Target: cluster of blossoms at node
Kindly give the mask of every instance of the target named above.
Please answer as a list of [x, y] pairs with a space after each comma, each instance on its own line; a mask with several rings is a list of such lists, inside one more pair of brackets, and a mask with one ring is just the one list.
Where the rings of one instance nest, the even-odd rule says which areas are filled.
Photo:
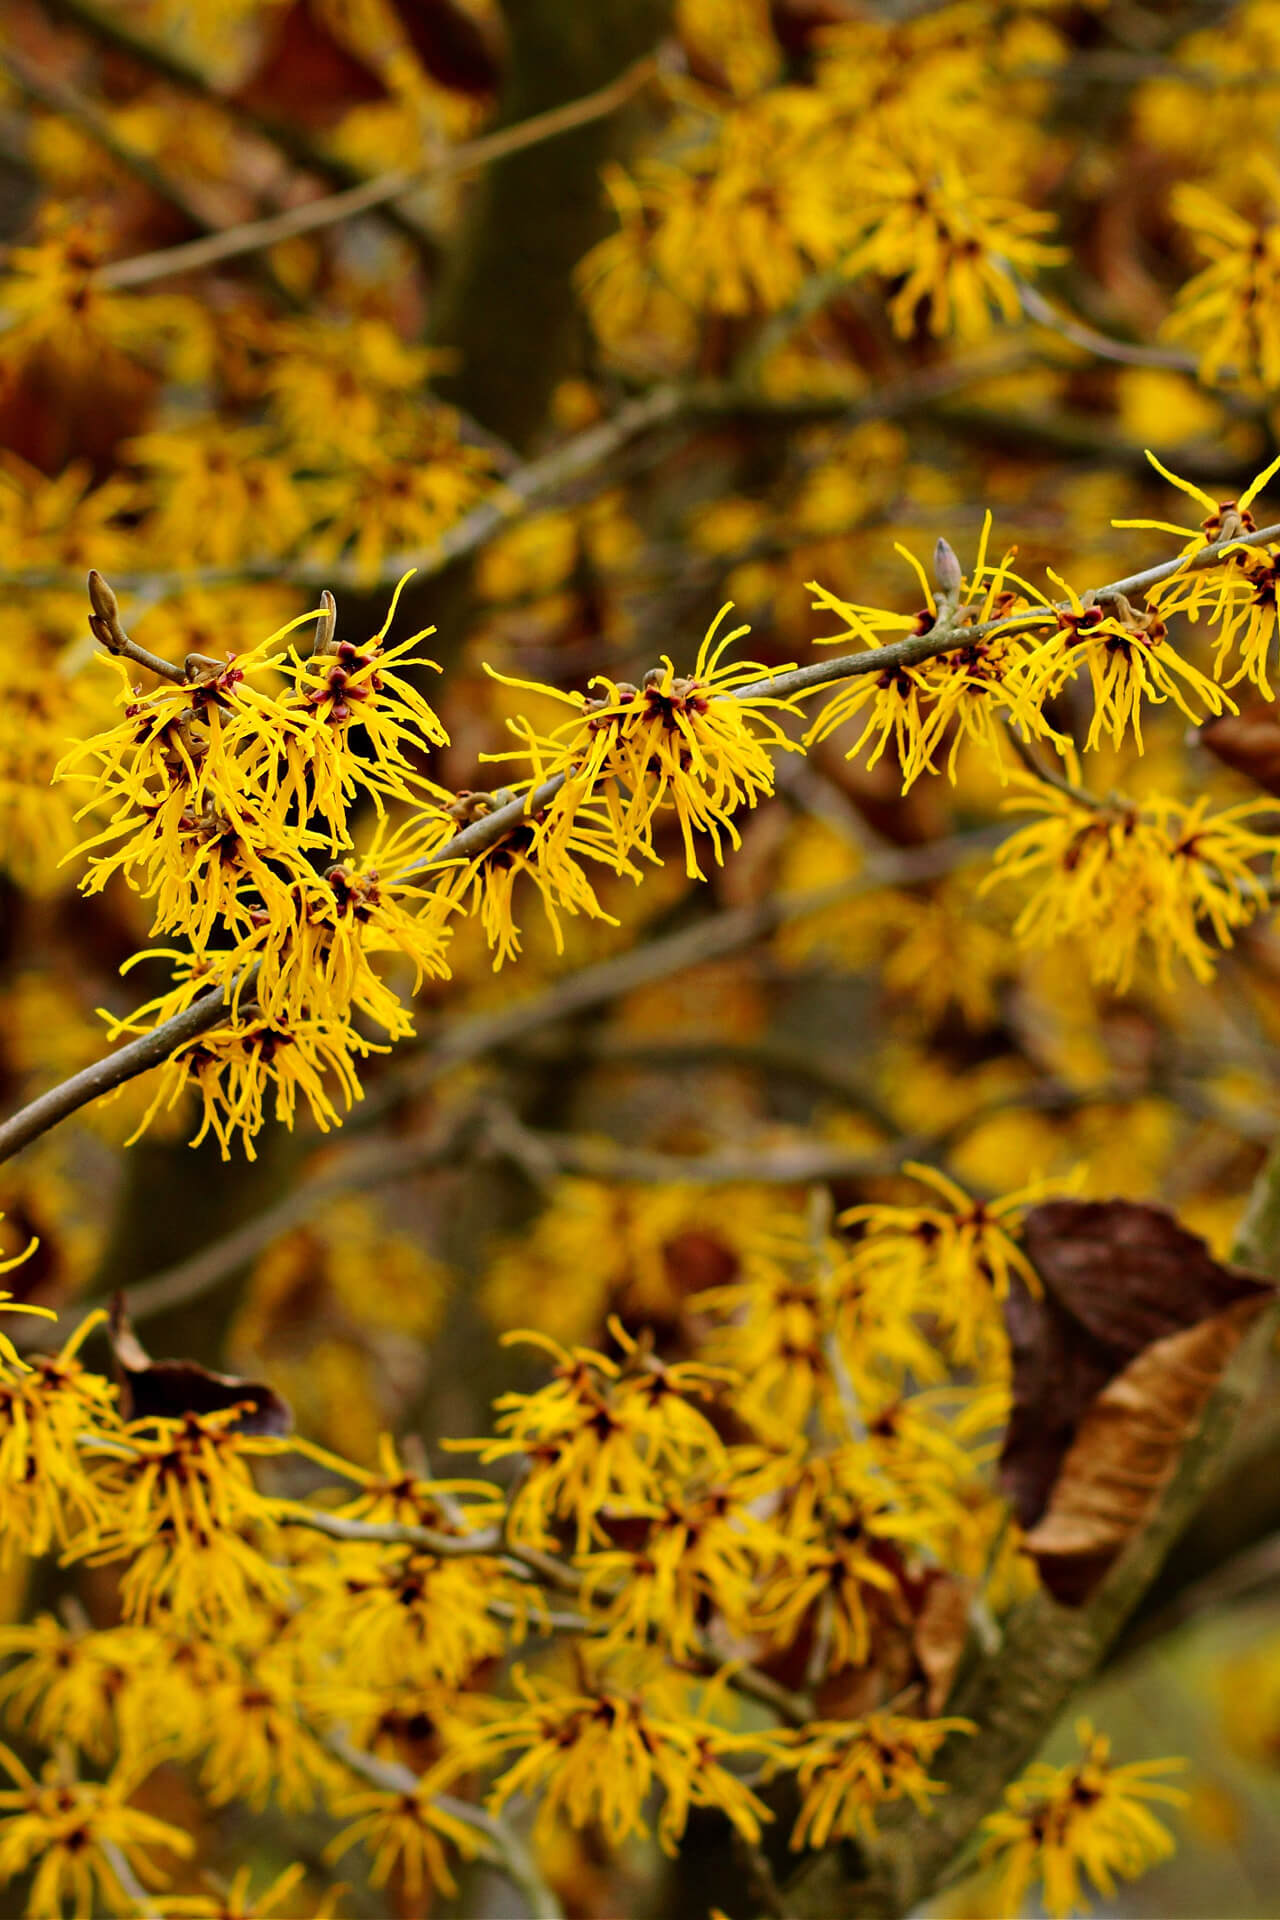
[[[1043, 815], [1000, 847], [994, 875], [1027, 891], [1013, 934], [1034, 949], [1072, 933], [1088, 937], [1094, 976], [1123, 990], [1148, 945], [1163, 976], [1176, 958], [1207, 980], [1216, 954], [1267, 906], [1276, 851], [1261, 801], [1214, 811], [1210, 800], [1093, 798], [1079, 786], [1077, 749], [1054, 719], [1071, 687], [1087, 683], [1093, 699], [1083, 750], [1132, 742], [1142, 752], [1142, 712], [1170, 701], [1193, 720], [1235, 710], [1222, 678], [1233, 659], [1265, 689], [1275, 598], [1257, 584], [1274, 564], [1249, 511], [1271, 467], [1236, 501], [1218, 502], [1139, 612], [1123, 591], [1083, 596], [1053, 575], [1066, 598], [1054, 601], [1011, 571], [1012, 554], [988, 563], [989, 517], [969, 575], [942, 541], [933, 584], [910, 553], [926, 602], [914, 616], [848, 603], [817, 587], [817, 604], [847, 622], [831, 640], [861, 647], [817, 676], [726, 658], [746, 628], [722, 632], [724, 608], [685, 675], [668, 658], [638, 685], [603, 678], [582, 694], [514, 681], [511, 685], [571, 705], [575, 717], [546, 735], [522, 717], [508, 723], [517, 745], [490, 756], [522, 770], [497, 792], [447, 792], [429, 774], [445, 731], [409, 677], [422, 635], [391, 643], [389, 623], [365, 646], [337, 639], [327, 611], [309, 654], [289, 643], [289, 627], [243, 655], [190, 655], [149, 691], [133, 681], [134, 657], [121, 661], [123, 720], [72, 749], [58, 771], [89, 786], [86, 893], [120, 876], [153, 905], [152, 935], [183, 937], [186, 947], [147, 949], [173, 963], [177, 982], [112, 1029], [141, 1034], [217, 992], [222, 1012], [163, 1065], [149, 1116], [194, 1087], [224, 1152], [237, 1131], [248, 1145], [268, 1113], [290, 1125], [300, 1102], [323, 1127], [361, 1096], [360, 1061], [413, 1032], [412, 1010], [391, 976], [400, 968], [409, 994], [450, 973], [449, 947], [459, 920], [475, 915], [499, 965], [519, 953], [524, 896], [539, 900], [558, 947], [565, 915], [610, 920], [591, 870], [636, 880], [663, 858], [659, 830], [673, 817], [690, 879], [704, 879], [703, 847], [718, 860], [741, 839], [736, 817], [772, 793], [776, 756], [850, 729], [848, 753], [872, 767], [891, 748], [905, 787], [974, 750], [1025, 790], [1007, 804]], [[1212, 678], [1173, 647], [1168, 620], [1181, 613], [1215, 634]], [[801, 700], [827, 680], [838, 683], [800, 741], [793, 737]], [[352, 845], [360, 808], [375, 816], [363, 849]], [[113, 642], [114, 600], [94, 628]], [[1049, 771], [1036, 752], [1058, 759], [1073, 779]], [[1007, 767], [1015, 750], [1035, 772]]]

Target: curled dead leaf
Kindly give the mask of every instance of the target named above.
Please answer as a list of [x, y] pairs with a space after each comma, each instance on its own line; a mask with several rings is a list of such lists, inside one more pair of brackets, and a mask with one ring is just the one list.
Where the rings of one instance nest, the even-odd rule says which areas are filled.
[[234, 1429], [248, 1435], [284, 1436], [293, 1429], [293, 1414], [287, 1402], [269, 1384], [218, 1373], [189, 1360], [152, 1360], [131, 1327], [121, 1295], [113, 1300], [108, 1330], [125, 1419], [178, 1418], [188, 1413], [203, 1414], [241, 1408]]
[[1197, 1325], [1153, 1343], [1108, 1384], [1088, 1408], [1062, 1464], [1048, 1508], [1024, 1539], [1055, 1599], [1079, 1605], [1141, 1526], [1174, 1470], [1182, 1447], [1233, 1352], [1261, 1309], [1262, 1301], [1250, 1298]]

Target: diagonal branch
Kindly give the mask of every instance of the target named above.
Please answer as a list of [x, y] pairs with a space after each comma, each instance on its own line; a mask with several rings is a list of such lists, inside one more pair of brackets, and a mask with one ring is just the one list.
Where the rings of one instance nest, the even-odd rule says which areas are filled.
[[608, 85], [588, 95], [497, 132], [460, 145], [437, 160], [415, 168], [392, 170], [335, 194], [200, 238], [104, 266], [95, 277], [98, 284], [111, 289], [128, 289], [252, 254], [385, 206], [417, 188], [436, 186], [613, 113], [656, 76], [658, 62], [649, 55]]

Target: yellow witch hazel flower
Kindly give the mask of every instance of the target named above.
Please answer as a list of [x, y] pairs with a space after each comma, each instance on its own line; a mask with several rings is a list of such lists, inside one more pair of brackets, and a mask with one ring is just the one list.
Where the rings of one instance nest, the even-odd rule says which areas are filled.
[[[414, 570], [399, 581], [381, 629], [363, 646], [335, 637], [332, 619], [323, 617], [318, 646], [306, 657], [289, 652], [275, 664], [292, 686], [292, 693], [273, 707], [274, 730], [250, 729], [245, 745], [249, 776], [259, 784], [280, 817], [295, 805], [304, 820], [317, 813], [333, 835], [336, 848], [347, 844], [346, 808], [359, 792], [367, 793], [380, 813], [389, 797], [412, 803], [430, 791], [407, 756], [447, 743], [447, 735], [432, 709], [399, 670], [407, 666], [435, 664], [409, 651], [435, 629], [427, 629], [390, 645], [386, 641], [399, 599]], [[359, 750], [353, 750], [352, 732], [359, 732]]]
[[[120, 1430], [114, 1385], [83, 1366], [76, 1349], [103, 1322], [104, 1313], [88, 1314], [59, 1354], [35, 1356], [31, 1364], [22, 1362], [7, 1341], [0, 1342], [0, 1355], [13, 1358], [0, 1372], [0, 1566], [8, 1565], [15, 1554], [44, 1555], [55, 1545], [64, 1547], [101, 1513], [101, 1500], [85, 1460], [84, 1441]], [[46, 1309], [22, 1308], [54, 1319]]]
[[992, 1911], [997, 1920], [1015, 1920], [1034, 1881], [1042, 1881], [1045, 1909], [1056, 1920], [1087, 1908], [1081, 1878], [1107, 1900], [1115, 1897], [1117, 1880], [1131, 1880], [1174, 1853], [1175, 1843], [1167, 1828], [1153, 1815], [1148, 1802], [1185, 1805], [1187, 1794], [1155, 1777], [1185, 1766], [1179, 1758], [1115, 1765], [1110, 1758], [1110, 1740], [1083, 1718], [1075, 1726], [1083, 1757], [1073, 1765], [1055, 1767], [1039, 1761], [1006, 1790], [1005, 1807], [985, 1819], [979, 1865], [991, 1868], [995, 1883]]
[[508, 682], [573, 706], [579, 716], [544, 742], [526, 732], [526, 748], [515, 757], [533, 761], [538, 780], [564, 773], [565, 786], [546, 809], [541, 837], [553, 840], [569, 834], [584, 803], [598, 798], [616, 850], [613, 863], [623, 872], [628, 852], [652, 858], [655, 818], [666, 809], [675, 813], [684, 840], [688, 876], [703, 880], [693, 835], [707, 833], [717, 862], [723, 862], [723, 838], [736, 848], [741, 840], [732, 815], [774, 792], [773, 751], [795, 750], [772, 713], [797, 711], [794, 701], [769, 694], [770, 669], [750, 661], [724, 662], [726, 651], [750, 629], [745, 626], [719, 632], [732, 604], [722, 607], [701, 644], [691, 673], [678, 675], [669, 656], [637, 686], [597, 676], [588, 695], [522, 682]]
[[1009, 801], [1007, 806], [1041, 815], [999, 846], [981, 891], [1010, 880], [1031, 888], [1012, 931], [1031, 948], [1052, 948], [1065, 939], [1083, 942], [1094, 979], [1122, 993], [1129, 989], [1140, 949], [1149, 941], [1162, 981], [1170, 981], [1174, 959], [1184, 960], [1199, 981], [1212, 979], [1217, 952], [1269, 904], [1268, 881], [1256, 862], [1275, 862], [1280, 843], [1250, 827], [1251, 818], [1274, 814], [1270, 803], [1248, 803], [1213, 814], [1207, 795], [1190, 804], [1159, 797], [1139, 807], [1129, 802], [1101, 803], [1027, 779], [1028, 792]]
[[487, 1610], [491, 1601], [517, 1602], [519, 1589], [502, 1580], [498, 1556], [441, 1557], [418, 1548], [359, 1545], [347, 1546], [339, 1562], [330, 1557], [299, 1569], [297, 1581], [308, 1597], [303, 1628], [316, 1646], [336, 1646], [348, 1637], [361, 1648], [361, 1673], [370, 1686], [392, 1689], [402, 1680], [417, 1685], [436, 1680], [460, 1687], [481, 1663], [501, 1657], [505, 1641], [504, 1630]]
[[873, 1611], [902, 1612], [900, 1573], [904, 1558], [919, 1550], [932, 1552], [937, 1521], [927, 1502], [902, 1497], [905, 1490], [888, 1482], [866, 1447], [855, 1443], [826, 1454], [793, 1452], [774, 1523], [798, 1551], [775, 1565], [754, 1598], [750, 1625], [783, 1649], [812, 1631], [815, 1661], [824, 1675], [866, 1665], [872, 1654]]
[[146, 1756], [163, 1749], [171, 1754], [195, 1725], [198, 1742], [201, 1725], [200, 1704], [191, 1691], [215, 1663], [213, 1656], [196, 1671], [174, 1665], [172, 1644], [151, 1628], [120, 1626], [99, 1630], [69, 1626], [45, 1612], [28, 1624], [0, 1627], [0, 1653], [15, 1660], [0, 1681], [7, 1725], [50, 1748], [68, 1742], [96, 1764], [106, 1765], [116, 1754]]
[[1194, 693], [1211, 716], [1237, 709], [1218, 685], [1169, 646], [1167, 625], [1157, 610], [1136, 610], [1122, 593], [1103, 601], [1088, 593], [1083, 598], [1050, 568], [1049, 575], [1068, 601], [1067, 609], [1054, 607], [1033, 587], [1025, 586], [1030, 598], [1048, 607], [1057, 630], [1027, 657], [1022, 678], [1038, 704], [1057, 694], [1082, 664], [1087, 666], [1093, 690], [1093, 715], [1084, 747], [1094, 751], [1105, 733], [1118, 748], [1130, 728], [1139, 754], [1143, 751], [1141, 714], [1144, 701], [1161, 704], [1169, 699], [1197, 725], [1205, 716], [1189, 704], [1187, 694]]
[[263, 1540], [275, 1530], [275, 1507], [254, 1486], [249, 1462], [287, 1450], [288, 1442], [278, 1437], [238, 1432], [239, 1408], [173, 1419], [150, 1418], [131, 1423], [116, 1436], [89, 1440], [95, 1500], [94, 1522], [73, 1542], [72, 1557], [98, 1565], [131, 1559], [120, 1585], [125, 1619], [146, 1624], [163, 1613], [213, 1634], [231, 1621], [245, 1619], [263, 1601], [278, 1601], [288, 1592], [287, 1576], [262, 1551]]
[[1210, 263], [1180, 289], [1173, 310], [1164, 323], [1166, 337], [1189, 340], [1200, 351], [1199, 376], [1208, 386], [1231, 380], [1270, 392], [1280, 385], [1280, 229], [1274, 214], [1280, 199], [1280, 170], [1269, 160], [1255, 155], [1250, 168], [1254, 183], [1268, 204], [1257, 218], [1238, 212], [1202, 187], [1184, 181], [1174, 187], [1170, 201], [1176, 218], [1193, 234], [1197, 247]]
[[716, 1807], [748, 1842], [757, 1842], [770, 1811], [744, 1780], [724, 1763], [727, 1759], [776, 1753], [775, 1736], [727, 1732], [710, 1718], [714, 1682], [701, 1715], [666, 1712], [640, 1688], [627, 1688], [603, 1675], [592, 1685], [587, 1675], [577, 1689], [516, 1669], [513, 1678], [525, 1702], [477, 1737], [477, 1754], [461, 1751], [454, 1764], [464, 1768], [487, 1756], [517, 1755], [488, 1795], [488, 1807], [496, 1813], [517, 1793], [541, 1792], [536, 1829], [546, 1832], [561, 1812], [573, 1827], [598, 1828], [612, 1847], [649, 1832], [644, 1811], [656, 1789], [664, 1796], [656, 1830], [662, 1850], [673, 1855], [694, 1807]]
[[9, 1748], [0, 1745], [0, 1765], [14, 1784], [0, 1790], [0, 1884], [9, 1885], [19, 1876], [34, 1869], [25, 1911], [34, 1920], [70, 1914], [73, 1920], [93, 1920], [98, 1913], [125, 1914], [138, 1911], [134, 1895], [122, 1885], [115, 1861], [147, 1885], [163, 1885], [165, 1877], [151, 1859], [151, 1849], [185, 1858], [195, 1850], [192, 1835], [128, 1802], [141, 1781], [136, 1773], [122, 1767], [105, 1783], [67, 1778], [53, 1761], [38, 1781]]
[[[1213, 631], [1214, 673], [1229, 689], [1245, 679], [1255, 683], [1267, 700], [1274, 698], [1267, 672], [1276, 628], [1277, 589], [1280, 584], [1280, 558], [1272, 546], [1244, 545], [1228, 551], [1216, 567], [1187, 567], [1150, 589], [1148, 599], [1164, 619], [1183, 612], [1194, 623], [1203, 611]], [[1262, 490], [1280, 470], [1280, 457], [1257, 474], [1237, 498], [1218, 500], [1193, 483], [1175, 475], [1148, 450], [1147, 457], [1153, 467], [1172, 485], [1207, 509], [1196, 528], [1146, 518], [1114, 521], [1115, 526], [1176, 534], [1184, 540], [1181, 556], [1191, 563], [1206, 547], [1259, 529], [1252, 509]], [[1231, 679], [1225, 678], [1232, 654], [1239, 648], [1239, 664]]]
[[[273, 1020], [247, 1013], [243, 1019], [229, 1018], [174, 1051], [157, 1070], [157, 1091], [126, 1146], [141, 1136], [157, 1113], [172, 1109], [190, 1091], [200, 1100], [200, 1121], [191, 1145], [198, 1145], [212, 1131], [225, 1158], [230, 1158], [232, 1140], [239, 1132], [247, 1158], [256, 1158], [254, 1140], [268, 1115], [292, 1129], [302, 1102], [320, 1132], [342, 1124], [338, 1101], [347, 1112], [364, 1093], [356, 1068], [359, 1058], [388, 1050], [363, 1037], [353, 1026], [303, 1015]], [[146, 1033], [192, 1004], [213, 982], [207, 963], [172, 955], [189, 970], [181, 986], [138, 1009], [130, 1018], [111, 1022], [110, 1037]]]
[[511, 1539], [540, 1547], [553, 1544], [553, 1524], [560, 1519], [574, 1524], [578, 1553], [604, 1538], [601, 1520], [610, 1504], [644, 1508], [662, 1495], [664, 1475], [688, 1478], [697, 1463], [723, 1463], [725, 1447], [708, 1419], [693, 1403], [693, 1396], [708, 1398], [730, 1377], [725, 1370], [692, 1362], [664, 1363], [632, 1339], [614, 1318], [608, 1329], [624, 1355], [621, 1363], [583, 1346], [567, 1350], [540, 1333], [521, 1332], [505, 1336], [503, 1345], [519, 1341], [545, 1350], [555, 1362], [553, 1381], [533, 1394], [510, 1392], [496, 1400], [498, 1438], [447, 1442], [455, 1450], [476, 1452], [485, 1465], [513, 1455], [528, 1455], [529, 1467], [512, 1496], [507, 1521]]
[[928, 1815], [933, 1798], [945, 1790], [929, 1778], [927, 1767], [949, 1734], [975, 1732], [974, 1723], [960, 1718], [918, 1720], [891, 1713], [875, 1713], [857, 1722], [813, 1722], [790, 1737], [796, 1745], [786, 1764], [795, 1767], [803, 1802], [790, 1841], [793, 1849], [825, 1847], [834, 1841], [875, 1839], [875, 1810], [896, 1801], [908, 1798], [919, 1812]]
[[1054, 216], [982, 190], [968, 177], [944, 139], [939, 138], [922, 115], [907, 112], [884, 118], [857, 171], [857, 222], [864, 236], [842, 262], [849, 276], [866, 270], [900, 283], [888, 305], [894, 328], [901, 336], [911, 335], [924, 309], [931, 334], [973, 341], [990, 333], [994, 315], [1012, 324], [1021, 317], [1021, 305], [1011, 270], [1030, 272], [1061, 261], [1065, 253], [1042, 238], [1054, 225]]
[[957, 1362], [966, 1363], [979, 1357], [981, 1332], [990, 1324], [990, 1301], [1006, 1298], [1015, 1278], [1036, 1294], [1041, 1284], [1017, 1237], [1022, 1215], [1030, 1205], [1062, 1189], [1062, 1181], [1040, 1181], [994, 1201], [977, 1200], [940, 1170], [908, 1161], [902, 1171], [939, 1195], [943, 1204], [905, 1205], [865, 1202], [839, 1215], [839, 1225], [861, 1231], [848, 1257], [853, 1270], [892, 1279], [919, 1310], [936, 1315], [947, 1332]]
[[965, 578], [950, 547], [940, 540], [936, 556], [940, 584], [935, 590], [920, 560], [901, 544], [894, 548], [917, 574], [926, 604], [912, 615], [844, 601], [814, 580], [808, 583], [815, 610], [832, 612], [846, 624], [838, 633], [818, 637], [819, 645], [842, 645], [852, 641], [875, 650], [897, 639], [942, 638], [954, 628], [956, 648], [914, 665], [908, 659], [870, 674], [850, 676], [834, 693], [810, 727], [804, 744], [811, 747], [850, 721], [865, 717], [861, 733], [845, 755], [851, 760], [870, 747], [867, 765], [873, 767], [892, 743], [907, 790], [923, 774], [937, 772], [933, 756], [950, 741], [946, 772], [954, 783], [958, 753], [967, 738], [983, 748], [1003, 776], [1006, 722], [1013, 724], [1024, 737], [1057, 739], [1025, 681], [1030, 648], [1026, 635], [1016, 632], [977, 632], [966, 644], [965, 628], [982, 628], [1010, 613], [1021, 597], [1009, 588], [1011, 551], [995, 566], [986, 561], [992, 520], [987, 514], [972, 572]]
[[690, 344], [692, 315], [745, 315], [773, 312], [793, 299], [811, 268], [832, 265], [854, 237], [843, 183], [821, 142], [830, 120], [829, 110], [811, 88], [777, 88], [713, 121], [708, 138], [687, 143], [679, 163], [648, 161], [634, 177], [615, 167], [605, 171], [605, 182], [621, 228], [596, 246], [577, 267], [577, 281], [596, 332], [605, 346], [621, 355]]
[[[580, 915], [615, 926], [619, 922], [603, 907], [580, 861], [604, 863], [638, 881], [640, 872], [619, 856], [613, 827], [602, 805], [588, 801], [580, 803], [554, 833], [549, 832], [547, 809], [527, 806], [524, 815], [479, 852], [442, 858], [434, 895], [439, 909], [477, 915], [497, 971], [521, 951], [521, 926], [517, 914], [517, 895], [524, 882], [537, 894], [558, 954], [565, 950], [561, 915]], [[407, 834], [421, 849], [416, 865], [433, 864], [454, 834], [529, 793], [540, 783], [540, 774], [533, 781], [491, 792], [459, 791], [444, 809], [422, 810], [409, 825]]]
[[752, 1597], [764, 1573], [778, 1563], [799, 1559], [799, 1549], [759, 1513], [790, 1469], [790, 1461], [751, 1446], [730, 1448], [721, 1470], [671, 1489], [664, 1501], [633, 1512], [627, 1518], [644, 1532], [635, 1547], [594, 1551], [583, 1557], [583, 1595], [606, 1610], [611, 1624], [603, 1645], [609, 1650], [629, 1641], [643, 1643], [655, 1632], [676, 1660], [693, 1659], [701, 1649], [708, 1610], [733, 1629], [749, 1632]]
[[337, 1814], [357, 1816], [326, 1848], [326, 1859], [336, 1860], [361, 1843], [373, 1853], [368, 1882], [374, 1890], [384, 1887], [395, 1873], [402, 1898], [417, 1905], [431, 1887], [450, 1897], [458, 1892], [445, 1845], [466, 1862], [480, 1854], [484, 1840], [474, 1824], [459, 1818], [440, 1804], [435, 1769], [420, 1778], [414, 1791], [359, 1790], [343, 1796], [334, 1804]]
[[944, 1363], [912, 1318], [922, 1303], [900, 1285], [896, 1274], [887, 1284], [879, 1273], [856, 1268], [834, 1236], [815, 1239], [807, 1221], [775, 1215], [767, 1231], [758, 1230], [741, 1250], [739, 1276], [692, 1297], [698, 1313], [711, 1315], [714, 1324], [702, 1350], [709, 1361], [730, 1367], [741, 1383], [735, 1389], [735, 1408], [757, 1433], [782, 1445], [815, 1418], [825, 1430], [842, 1434], [847, 1426], [836, 1369], [843, 1363], [859, 1400], [875, 1411], [900, 1392], [906, 1379], [942, 1379]]

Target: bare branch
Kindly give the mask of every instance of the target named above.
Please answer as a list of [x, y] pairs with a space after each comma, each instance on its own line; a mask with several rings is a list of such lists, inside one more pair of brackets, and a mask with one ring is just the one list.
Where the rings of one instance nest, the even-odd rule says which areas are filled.
[[96, 284], [113, 289], [132, 288], [248, 255], [380, 208], [418, 188], [438, 185], [615, 112], [658, 74], [657, 60], [648, 55], [610, 84], [589, 95], [533, 117], [517, 125], [460, 145], [422, 168], [392, 170], [336, 194], [190, 241], [104, 266], [95, 276]]

